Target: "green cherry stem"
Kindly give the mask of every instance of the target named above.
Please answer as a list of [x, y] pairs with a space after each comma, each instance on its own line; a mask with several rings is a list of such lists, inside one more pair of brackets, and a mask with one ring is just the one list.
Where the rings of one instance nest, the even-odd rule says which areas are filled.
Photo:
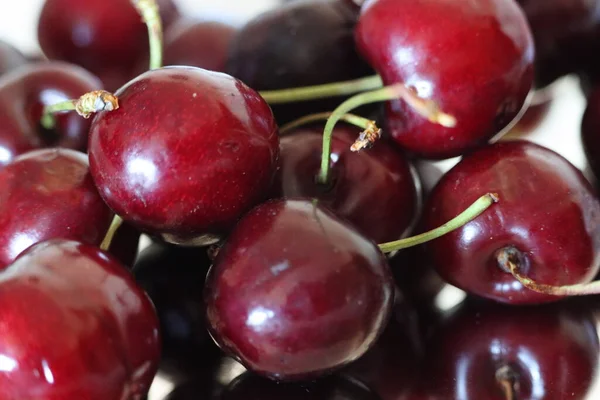
[[[358, 94], [345, 101], [333, 111], [325, 126], [323, 137], [323, 146], [321, 162], [321, 168], [317, 178], [319, 183], [327, 184], [329, 177], [329, 161], [331, 150], [331, 136], [335, 126], [342, 116], [359, 107], [366, 104], [398, 99], [402, 99], [415, 111], [432, 122], [447, 127], [453, 127], [457, 124], [454, 117], [441, 111], [435, 102], [419, 97], [414, 91], [403, 84], [399, 83], [379, 89]], [[352, 147], [358, 150], [362, 148], [355, 143]]]
[[81, 116], [87, 119], [94, 113], [102, 111], [111, 111], [119, 108], [118, 98], [111, 93], [103, 90], [99, 90], [84, 94], [78, 99], [64, 101], [56, 104], [45, 106], [43, 110], [40, 122], [43, 127], [47, 129], [53, 129], [56, 124], [55, 113], [69, 111], [76, 111]]
[[493, 193], [488, 193], [478, 199], [464, 211], [453, 219], [437, 228], [424, 233], [407, 238], [387, 243], [379, 244], [380, 250], [384, 253], [389, 253], [422, 244], [440, 237], [457, 229], [460, 228], [480, 215], [495, 203], [499, 201], [498, 195]]
[[117, 215], [115, 215], [107, 232], [100, 246], [101, 250], [107, 251], [110, 247], [117, 231], [119, 229], [123, 222], [122, 218]]
[[259, 92], [265, 101], [271, 105], [306, 101], [339, 96], [344, 96], [375, 89], [383, 87], [383, 83], [380, 76], [376, 75], [358, 79], [333, 83], [304, 87]]
[[148, 29], [150, 52], [150, 60], [149, 69], [155, 69], [163, 67], [163, 28], [158, 5], [156, 0], [130, 0], [133, 5], [141, 16]]
[[[285, 134], [293, 130], [302, 126], [316, 122], [327, 121], [332, 114], [332, 112], [324, 112], [320, 113], [316, 113], [301, 117], [280, 127], [280, 133]], [[345, 114], [339, 119], [364, 130], [372, 129], [376, 125], [375, 121], [353, 114]]]

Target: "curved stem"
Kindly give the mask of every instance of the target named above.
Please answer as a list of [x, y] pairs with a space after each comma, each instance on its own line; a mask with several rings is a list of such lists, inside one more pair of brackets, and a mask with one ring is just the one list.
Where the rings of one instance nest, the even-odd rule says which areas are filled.
[[407, 238], [379, 245], [380, 250], [384, 253], [388, 253], [425, 243], [432, 240], [440, 237], [463, 226], [481, 214], [492, 205], [499, 201], [498, 195], [493, 193], [488, 193], [478, 199], [463, 212], [445, 224], [437, 228], [424, 233]]
[[112, 111], [119, 108], [118, 98], [111, 93], [103, 90], [99, 90], [84, 94], [78, 100], [69, 100], [44, 107], [40, 122], [45, 129], [53, 129], [56, 124], [54, 113], [75, 110], [81, 116], [87, 119], [94, 113], [101, 111]]
[[107, 252], [110, 247], [115, 235], [117, 231], [120, 227], [124, 221], [117, 215], [115, 215], [107, 232], [99, 248]]
[[432, 101], [418, 97], [416, 93], [405, 85], [400, 83], [372, 91], [358, 94], [345, 101], [337, 108], [332, 113], [325, 126], [323, 137], [323, 147], [321, 163], [321, 167], [318, 178], [319, 183], [327, 184], [329, 176], [329, 158], [331, 151], [331, 134], [336, 124], [340, 119], [344, 115], [356, 108], [366, 104], [396, 99], [400, 98], [407, 102], [412, 109], [430, 121], [446, 127], [453, 127], [457, 123], [454, 117], [441, 111], [437, 105]]
[[[299, 127], [315, 122], [326, 121], [332, 114], [332, 112], [322, 112], [308, 115], [290, 122], [280, 127], [280, 134], [284, 134]], [[376, 122], [354, 114], [345, 114], [339, 119], [364, 130], [371, 128]]]
[[266, 91], [259, 92], [265, 101], [270, 104], [280, 104], [313, 100], [332, 97], [349, 95], [382, 87], [383, 83], [380, 76], [376, 75], [363, 78], [326, 84], [296, 88]]
[[130, 0], [138, 12], [142, 17], [146, 25], [148, 30], [150, 50], [150, 60], [149, 69], [155, 69], [163, 67], [163, 28], [158, 5], [156, 0]]

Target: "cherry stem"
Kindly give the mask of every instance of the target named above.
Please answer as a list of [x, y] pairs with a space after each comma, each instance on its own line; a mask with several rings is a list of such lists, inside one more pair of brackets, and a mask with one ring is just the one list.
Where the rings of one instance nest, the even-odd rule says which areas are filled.
[[99, 248], [107, 252], [110, 247], [117, 231], [121, 226], [123, 222], [122, 218], [117, 215], [115, 215], [107, 232]]
[[[280, 127], [280, 134], [284, 134], [302, 126], [316, 122], [327, 121], [332, 114], [332, 112], [324, 112], [320, 113], [317, 113], [304, 116], [288, 123]], [[364, 130], [371, 129], [376, 125], [375, 121], [353, 114], [343, 114], [343, 116], [339, 119]]]
[[451, 220], [437, 228], [424, 233], [407, 238], [387, 243], [379, 244], [380, 250], [384, 253], [389, 253], [422, 244], [440, 237], [457, 229], [460, 228], [477, 217], [499, 200], [498, 195], [494, 193], [488, 193], [478, 199], [463, 212]]
[[517, 400], [515, 387], [516, 381], [515, 373], [507, 366], [503, 366], [496, 371], [496, 380], [501, 387], [503, 392], [505, 396], [505, 400]]
[[538, 283], [522, 274], [520, 271], [522, 265], [521, 258], [521, 253], [516, 249], [512, 247], [506, 247], [497, 252], [497, 260], [502, 269], [506, 270], [512, 274], [514, 278], [527, 288], [533, 291], [544, 294], [558, 296], [579, 296], [600, 294], [600, 281], [596, 281], [588, 283], [560, 286], [556, 286]]
[[150, 58], [149, 69], [155, 69], [163, 67], [163, 28], [158, 5], [156, 0], [130, 0], [133, 5], [141, 16], [148, 29], [150, 52]]
[[318, 177], [318, 182], [324, 184], [328, 184], [329, 174], [329, 161], [331, 150], [331, 136], [335, 126], [342, 116], [356, 108], [366, 104], [396, 99], [400, 98], [407, 102], [412, 109], [430, 121], [446, 127], [454, 127], [456, 124], [456, 119], [452, 116], [441, 111], [435, 102], [419, 97], [414, 91], [403, 84], [399, 83], [372, 91], [358, 94], [345, 101], [333, 111], [325, 126], [323, 137], [323, 146], [321, 162], [321, 167]]
[[87, 93], [83, 95], [78, 99], [65, 101], [52, 105], [48, 105], [44, 107], [40, 122], [43, 127], [47, 129], [53, 129], [56, 124], [55, 113], [67, 111], [75, 111], [84, 118], [88, 118], [94, 113], [101, 111], [112, 111], [119, 108], [118, 98], [111, 93], [103, 90], [98, 90]]
[[375, 89], [383, 87], [383, 83], [379, 75], [362, 78], [326, 84], [286, 89], [266, 91], [261, 91], [260, 94], [267, 103], [272, 104], [281, 104], [306, 101], [340, 96], [344, 96]]

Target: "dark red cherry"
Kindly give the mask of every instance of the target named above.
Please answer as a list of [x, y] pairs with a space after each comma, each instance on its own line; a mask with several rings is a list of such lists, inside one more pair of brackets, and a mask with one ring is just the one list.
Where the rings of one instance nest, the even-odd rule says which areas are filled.
[[349, 224], [316, 203], [308, 200], [272, 200], [252, 210], [238, 224], [219, 253], [207, 278], [206, 295], [208, 322], [214, 338], [224, 350], [230, 353], [249, 369], [272, 378], [283, 380], [314, 378], [356, 360], [370, 348], [386, 325], [393, 299], [393, 282], [386, 260], [375, 244], [364, 237]]
[[0, 40], [0, 76], [12, 70], [25, 64], [27, 64], [28, 60], [21, 52], [11, 45], [4, 41]]
[[[38, 24], [38, 39], [42, 50], [49, 59], [67, 61], [82, 66], [101, 78], [107, 89], [114, 90], [131, 79], [136, 62], [149, 52], [147, 28], [130, 0], [46, 0], [40, 14]], [[178, 12], [172, 0], [157, 0], [165, 28], [176, 19]]]
[[519, 267], [520, 272], [537, 282], [557, 286], [588, 282], [596, 275], [600, 266], [600, 204], [595, 193], [581, 172], [561, 156], [550, 150], [526, 141], [510, 141], [496, 144], [483, 148], [465, 157], [440, 180], [430, 196], [423, 213], [423, 227], [427, 230], [446, 222], [465, 208], [483, 192], [498, 193], [499, 202], [474, 220], [457, 230], [426, 244], [426, 251], [440, 275], [450, 283], [470, 293], [507, 303], [517, 304], [553, 301], [560, 297], [537, 293], [525, 288], [515, 280], [502, 259], [501, 254], [509, 256]]
[[588, 97], [588, 101], [586, 109], [583, 116], [581, 128], [581, 136], [583, 148], [589, 165], [594, 174], [596, 179], [600, 179], [600, 87], [596, 87]]
[[428, 353], [423, 370], [422, 383], [429, 395], [428, 399], [467, 400], [500, 400], [517, 399], [540, 400], [587, 399], [587, 394], [590, 389], [598, 368], [598, 339], [592, 309], [573, 304], [555, 304], [538, 307], [517, 308], [490, 304], [464, 306], [448, 320], [427, 344]]
[[533, 81], [534, 44], [525, 16], [514, 0], [474, 0], [465, 2], [452, 0], [370, 0], [363, 5], [355, 34], [357, 46], [360, 52], [382, 77], [385, 84], [404, 83], [421, 97], [433, 100], [445, 112], [454, 116], [458, 122], [455, 127], [449, 128], [430, 122], [416, 113], [400, 99], [387, 103], [387, 124], [389, 132], [400, 145], [421, 157], [441, 159], [457, 156], [486, 142], [509, 125], [522, 108]]
[[99, 400], [116, 399], [140, 399], [147, 391], [158, 366], [159, 352], [158, 323], [151, 303], [145, 294], [135, 283], [132, 276], [115, 259], [95, 247], [71, 241], [56, 240], [38, 244], [29, 250], [0, 275], [0, 349], [3, 367], [0, 371], [0, 391], [4, 399], [35, 399], [56, 400], [79, 399]]
[[329, 207], [338, 215], [352, 222], [363, 234], [377, 243], [394, 241], [408, 234], [420, 210], [420, 185], [419, 178], [410, 163], [400, 152], [385, 141], [380, 141], [371, 149], [357, 153], [352, 152], [350, 148], [360, 131], [346, 125], [338, 125], [333, 134], [331, 160], [331, 183], [327, 185], [319, 184], [316, 179], [320, 169], [323, 137], [323, 127], [300, 129], [291, 134], [287, 134], [280, 139], [280, 166], [278, 171], [277, 188], [279, 194], [285, 197], [314, 197]]
[[260, 377], [247, 373], [238, 378], [229, 385], [219, 398], [219, 400], [333, 400], [378, 400], [378, 396], [361, 383], [347, 377], [334, 376], [314, 382], [308, 382], [303, 384], [291, 383], [281, 383], [273, 382]]
[[75, 65], [59, 62], [46, 62], [23, 67], [5, 77], [0, 84], [0, 166], [5, 165], [18, 155], [30, 150], [45, 147], [60, 147], [86, 151], [90, 122], [73, 112], [56, 115], [56, 128], [52, 130], [44, 129], [39, 122], [45, 106], [76, 98], [88, 92], [102, 88], [100, 81], [90, 73]]
[[191, 67], [169, 67], [144, 73], [116, 92], [121, 107], [114, 111], [101, 113], [96, 116], [91, 126], [89, 151], [91, 172], [103, 198], [114, 211], [136, 227], [157, 235], [172, 243], [197, 245], [215, 242], [217, 237], [227, 232], [241, 216], [263, 198], [272, 182], [279, 150], [278, 130], [269, 107], [259, 95], [239, 81], [224, 74]]
[[4, 268], [14, 261], [16, 257], [33, 244], [55, 238], [71, 239], [94, 245], [100, 245], [112, 220], [112, 213], [102, 200], [94, 184], [90, 174], [86, 155], [72, 150], [55, 148], [33, 151], [22, 155], [0, 171], [0, 269]]
[[[357, 9], [341, 0], [309, 0], [289, 3], [262, 14], [246, 24], [238, 33], [231, 46], [226, 72], [239, 79], [256, 90], [273, 90], [322, 84], [359, 78], [373, 74], [372, 70], [357, 54], [353, 40], [353, 31], [358, 15]], [[333, 110], [340, 102], [340, 97], [323, 101], [314, 101], [273, 106], [274, 114], [280, 124], [308, 114]]]

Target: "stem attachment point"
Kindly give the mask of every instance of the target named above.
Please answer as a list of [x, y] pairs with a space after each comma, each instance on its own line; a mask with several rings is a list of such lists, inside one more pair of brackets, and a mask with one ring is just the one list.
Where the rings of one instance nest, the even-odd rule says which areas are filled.
[[85, 94], [76, 100], [69, 100], [44, 107], [42, 116], [40, 122], [43, 127], [47, 129], [53, 129], [56, 124], [54, 113], [66, 111], [75, 111], [82, 117], [87, 119], [94, 113], [102, 111], [112, 111], [119, 108], [118, 98], [111, 93], [104, 90], [97, 90]]

